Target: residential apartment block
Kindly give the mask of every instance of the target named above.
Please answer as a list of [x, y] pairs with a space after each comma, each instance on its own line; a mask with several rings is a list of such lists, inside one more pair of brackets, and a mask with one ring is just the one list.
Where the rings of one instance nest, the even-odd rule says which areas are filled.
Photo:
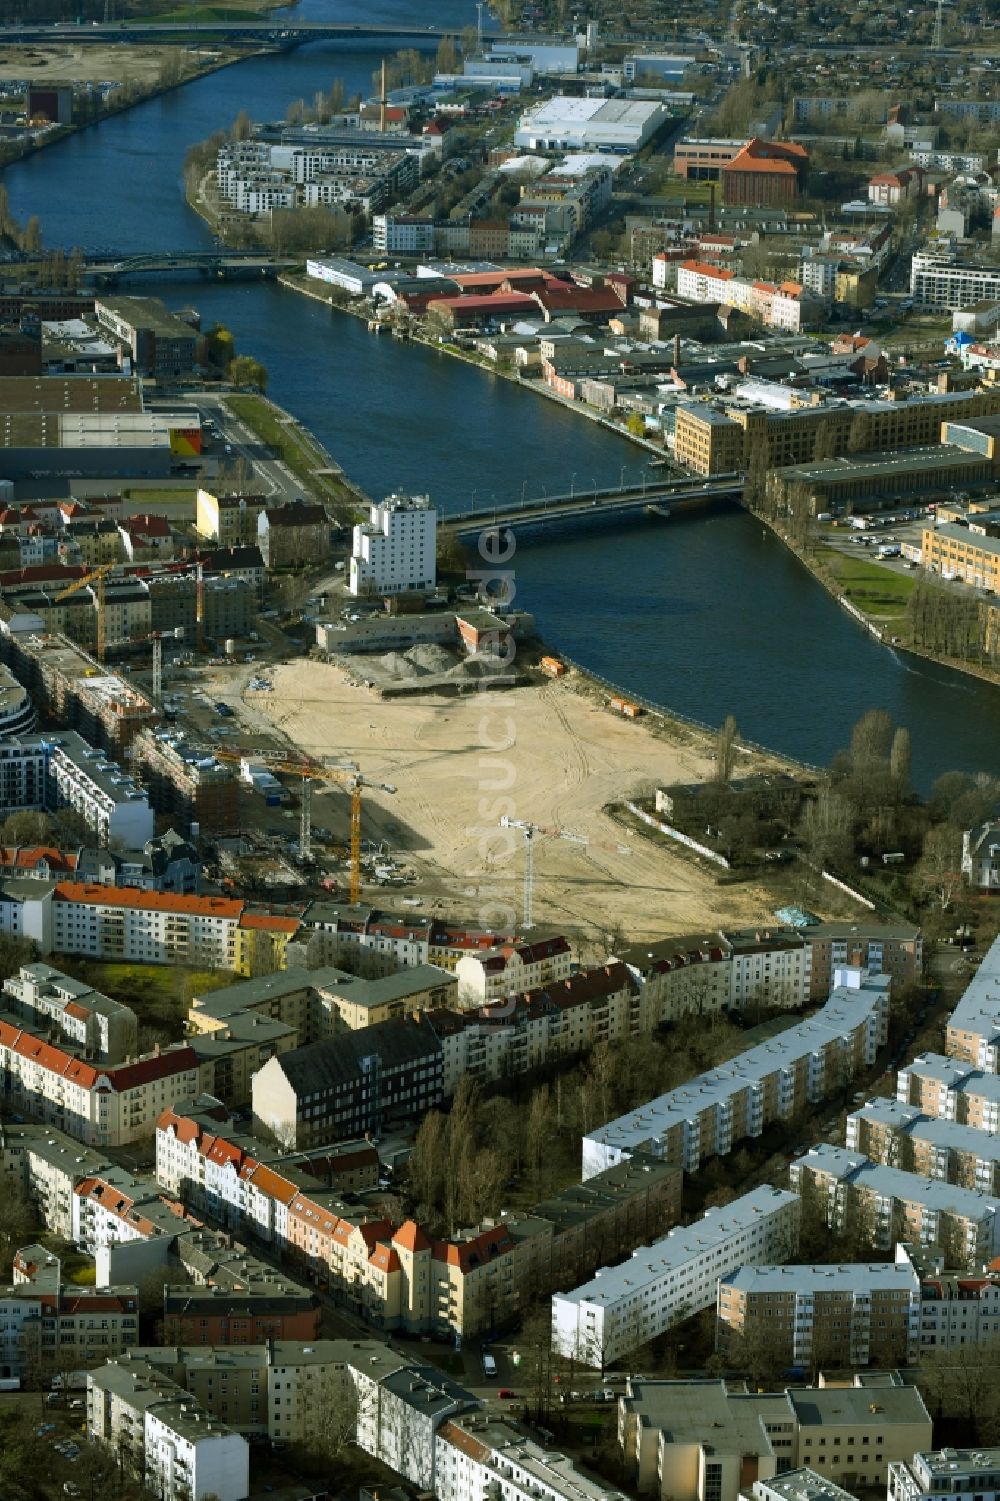
[[240, 786], [236, 768], [231, 763], [219, 761], [207, 747], [192, 743], [181, 733], [160, 728], [143, 730], [135, 739], [133, 765], [154, 809], [177, 820], [185, 827], [195, 822], [203, 831], [214, 833], [230, 832], [239, 826]]
[[919, 1276], [908, 1258], [898, 1263], [889, 1262], [831, 1265], [745, 1266], [719, 1280], [717, 1308], [717, 1346], [723, 1353], [760, 1349], [779, 1366], [797, 1367], [809, 1372], [862, 1367], [872, 1364], [882, 1367], [913, 1364], [919, 1354], [921, 1293]]
[[853, 1385], [794, 1387], [772, 1393], [739, 1391], [722, 1380], [666, 1381], [630, 1380], [619, 1403], [619, 1443], [626, 1468], [635, 1478], [640, 1493], [651, 1493], [663, 1501], [736, 1501], [740, 1495], [774, 1492], [786, 1501], [803, 1499], [781, 1489], [787, 1474], [805, 1467], [821, 1476], [824, 1486], [858, 1488], [884, 1486], [891, 1461], [913, 1452], [931, 1431], [931, 1421], [918, 1391], [894, 1376], [871, 1385], [866, 1377], [855, 1377]]
[[266, 567], [270, 570], [316, 563], [329, 556], [331, 541], [331, 525], [323, 505], [298, 499], [278, 506], [268, 506], [259, 514], [257, 522], [257, 542]]
[[158, 711], [148, 698], [121, 676], [102, 665], [63, 635], [36, 635], [37, 627], [15, 632], [0, 623], [0, 632], [5, 635], [4, 655], [39, 707], [52, 721], [77, 730], [90, 743], [106, 749], [112, 756], [122, 754], [142, 727], [159, 719]]
[[350, 1031], [271, 1058], [252, 1079], [252, 1094], [254, 1123], [272, 1133], [288, 1147], [302, 1147], [344, 1136], [378, 1133], [388, 1119], [399, 1116], [418, 1117], [443, 1101], [442, 1048], [428, 1020], [415, 1015], [407, 1019], [379, 1023], [356, 1032]]
[[915, 1105], [926, 1115], [967, 1125], [984, 1132], [1000, 1132], [1000, 1076], [990, 1072], [984, 1072], [956, 1059], [936, 1054], [922, 1054], [897, 1072], [897, 1099], [904, 1104]]
[[135, 1285], [97, 1288], [62, 1284], [60, 1260], [36, 1246], [22, 1249], [14, 1258], [14, 1285], [0, 1289], [0, 1378], [21, 1380], [46, 1376], [72, 1366], [82, 1367], [115, 1358], [138, 1343], [138, 1290]]
[[978, 1449], [946, 1448], [936, 1451], [915, 1452], [909, 1461], [897, 1460], [890, 1464], [887, 1495], [889, 1501], [934, 1501], [943, 1496], [974, 1494], [984, 1501], [995, 1501], [1000, 1492], [1000, 1447]]
[[1000, 937], [994, 941], [949, 1019], [946, 1034], [946, 1051], [950, 1055], [988, 1073], [1000, 1074]]
[[791, 1187], [809, 1201], [831, 1229], [839, 1232], [855, 1229], [876, 1248], [888, 1248], [897, 1240], [940, 1249], [950, 1265], [972, 1270], [1000, 1253], [1000, 1201], [982, 1192], [927, 1179], [894, 1167], [874, 1164], [866, 1156], [823, 1143], [796, 1160], [790, 1167]]
[[459, 958], [456, 967], [459, 1003], [464, 1007], [480, 1006], [563, 980], [569, 976], [572, 966], [572, 951], [567, 940], [562, 936], [507, 945]]
[[911, 258], [910, 293], [916, 303], [929, 310], [950, 311], [981, 302], [996, 301], [1000, 293], [1000, 266], [959, 260], [957, 254], [948, 255], [918, 250]]
[[859, 920], [827, 921], [812, 925], [800, 932], [810, 948], [812, 958], [809, 1000], [820, 1000], [827, 995], [837, 969], [844, 966], [856, 967], [889, 977], [894, 995], [918, 982], [923, 974], [923, 937], [920, 927], [911, 924]]
[[161, 1380], [153, 1368], [111, 1362], [87, 1374], [87, 1435], [110, 1450], [126, 1474], [133, 1475], [164, 1501], [199, 1501], [203, 1496], [214, 1495], [221, 1501], [244, 1501], [249, 1492], [249, 1447], [246, 1439], [187, 1397], [173, 1382]]
[[677, 268], [676, 290], [679, 297], [698, 303], [727, 304], [766, 326], [795, 332], [814, 325], [821, 318], [823, 303], [798, 282], [788, 281], [778, 284], [738, 277], [734, 271], [694, 259], [681, 262]]
[[75, 1053], [69, 1044], [62, 1048], [9, 1020], [0, 1017], [0, 1090], [8, 1108], [44, 1120], [87, 1144], [107, 1146], [122, 1145], [150, 1134], [162, 1110], [176, 1098], [198, 1093], [200, 1085], [197, 1057], [188, 1046], [179, 1045], [116, 1065], [91, 1062]]
[[694, 1313], [715, 1304], [717, 1280], [740, 1265], [780, 1261], [794, 1254], [798, 1242], [799, 1206], [793, 1193], [765, 1186], [736, 1199], [724, 1209], [707, 1211], [702, 1219], [638, 1250], [623, 1264], [604, 1268], [592, 1279], [569, 1292], [552, 1295], [552, 1347], [563, 1356], [602, 1369]]
[[971, 1189], [979, 1189], [992, 1196], [1000, 1196], [1000, 1138], [977, 1128], [951, 1120], [924, 1115], [917, 1106], [906, 1105], [892, 1099], [873, 1099], [846, 1118], [846, 1145], [848, 1150], [862, 1153], [874, 1161]]
[[536, 1291], [589, 1276], [603, 1261], [628, 1254], [636, 1243], [661, 1234], [677, 1221], [680, 1211], [681, 1172], [641, 1156], [535, 1206], [529, 1215], [511, 1217], [447, 1241], [432, 1239], [418, 1223], [373, 1219], [365, 1205], [325, 1185], [352, 1181], [360, 1188], [370, 1184], [358, 1177], [373, 1149], [359, 1143], [310, 1154], [271, 1156], [255, 1140], [234, 1135], [215, 1102], [203, 1102], [162, 1116], [157, 1132], [157, 1176], [161, 1183], [232, 1230], [252, 1234], [281, 1251], [358, 1316], [383, 1329], [470, 1335], [517, 1314]]
[[990, 820], [976, 828], [963, 832], [962, 872], [970, 887], [979, 891], [994, 892], [1000, 891], [1000, 820]]
[[53, 811], [70, 808], [79, 815], [104, 846], [138, 849], [154, 837], [154, 816], [144, 793], [118, 765], [72, 730], [55, 733], [6, 738], [0, 750], [0, 766], [6, 796], [4, 806], [7, 811]]
[[616, 1042], [652, 1029], [655, 1024], [642, 1010], [642, 997], [626, 965], [612, 962], [600, 968], [580, 970], [559, 981], [475, 1010], [430, 1011], [426, 1015], [441, 1044], [443, 1059], [443, 1087], [446, 1098], [452, 1096], [463, 1073], [485, 1082], [520, 1074], [554, 1060], [580, 1055], [599, 1042]]
[[255, 546], [257, 542], [257, 518], [267, 505], [266, 496], [237, 494], [219, 495], [200, 487], [197, 492], [195, 527], [200, 536], [225, 548]]
[[51, 1026], [76, 1047], [83, 1050], [88, 1059], [108, 1064], [119, 1064], [138, 1054], [138, 1023], [135, 1013], [121, 1002], [112, 999], [44, 963], [21, 965], [18, 974], [7, 977], [0, 992], [0, 1006], [25, 1021], [29, 1027], [41, 1030]]
[[350, 564], [349, 589], [352, 594], [381, 596], [412, 591], [426, 591], [434, 588], [436, 581], [436, 536], [437, 512], [430, 504], [429, 497], [394, 494], [381, 503], [372, 503], [370, 519], [355, 526]]
[[759, 1136], [770, 1122], [788, 1118], [809, 1103], [817, 1102], [872, 1064], [888, 1033], [889, 979], [848, 968], [836, 972], [836, 984], [826, 1005], [814, 1016], [620, 1118], [591, 1131], [583, 1140], [583, 1177], [623, 1159], [631, 1150], [642, 1149], [693, 1172], [709, 1156], [727, 1154], [740, 1139]]

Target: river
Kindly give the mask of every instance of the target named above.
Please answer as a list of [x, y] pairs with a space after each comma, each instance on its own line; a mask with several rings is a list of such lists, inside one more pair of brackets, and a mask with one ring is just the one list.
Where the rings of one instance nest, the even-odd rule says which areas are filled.
[[[714, 725], [733, 712], [744, 735], [811, 762], [824, 763], [848, 741], [851, 725], [867, 707], [880, 706], [912, 731], [915, 780], [924, 788], [946, 769], [997, 770], [1000, 741], [1000, 693], [993, 687], [878, 646], [775, 540], [745, 514], [733, 513], [534, 535], [520, 543], [515, 560], [519, 603], [534, 611], [546, 640], [627, 690]], [[362, 324], [269, 283], [164, 283], [136, 283], [133, 291], [156, 293], [174, 305], [196, 303], [205, 324], [222, 320], [269, 369], [271, 394], [317, 433], [352, 478], [376, 496], [397, 488], [427, 491], [444, 510], [507, 498], [618, 483], [641, 475], [644, 455], [615, 434], [495, 377], [427, 349], [369, 336]], [[47, 243], [122, 250], [199, 248], [211, 243], [206, 228], [184, 202], [180, 170], [186, 150], [246, 109], [257, 118], [280, 118], [291, 99], [308, 98], [340, 76], [349, 92], [369, 89], [381, 55], [368, 45], [311, 44], [287, 55], [249, 59], [84, 131], [6, 170], [3, 175], [16, 216], [39, 213]], [[476, 22], [473, 0], [302, 0], [295, 16], [342, 21], [422, 22], [459, 28]]]

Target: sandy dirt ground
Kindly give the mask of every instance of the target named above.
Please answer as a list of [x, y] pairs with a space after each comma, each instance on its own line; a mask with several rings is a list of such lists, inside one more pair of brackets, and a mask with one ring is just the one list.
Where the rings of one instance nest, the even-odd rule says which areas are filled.
[[[354, 760], [368, 779], [394, 785], [395, 795], [375, 789], [365, 793], [364, 836], [386, 838], [399, 858], [417, 870], [420, 907], [491, 925], [521, 919], [523, 835], [496, 827], [502, 814], [591, 840], [586, 847], [551, 836], [535, 842], [535, 916], [537, 925], [572, 930], [585, 945], [617, 927], [629, 938], [646, 939], [761, 920], [769, 909], [764, 891], [752, 885], [719, 887], [711, 873], [621, 828], [601, 807], [649, 785], [708, 776], [712, 765], [703, 750], [682, 730], [676, 743], [635, 722], [621, 720], [563, 682], [480, 696], [383, 699], [351, 683], [339, 668], [301, 659], [272, 670], [273, 694], [244, 693], [238, 709], [248, 728], [276, 727], [307, 754]], [[399, 893], [385, 893], [383, 902], [398, 901]]]
[[0, 46], [0, 79], [29, 80], [34, 83], [134, 82], [146, 87], [156, 84], [169, 49], [161, 46], [95, 45], [70, 44], [58, 46]]

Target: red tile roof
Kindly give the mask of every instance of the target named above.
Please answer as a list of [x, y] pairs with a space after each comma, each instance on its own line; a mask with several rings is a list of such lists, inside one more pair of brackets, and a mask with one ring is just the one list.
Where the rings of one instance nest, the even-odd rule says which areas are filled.
[[415, 1220], [409, 1219], [402, 1224], [392, 1237], [393, 1243], [411, 1253], [431, 1248], [431, 1241], [422, 1228]]
[[212, 896], [187, 896], [170, 893], [148, 892], [138, 888], [122, 887], [111, 888], [93, 883], [63, 881], [57, 884], [53, 893], [54, 900], [94, 905], [179, 913], [237, 920], [246, 907], [244, 901]]

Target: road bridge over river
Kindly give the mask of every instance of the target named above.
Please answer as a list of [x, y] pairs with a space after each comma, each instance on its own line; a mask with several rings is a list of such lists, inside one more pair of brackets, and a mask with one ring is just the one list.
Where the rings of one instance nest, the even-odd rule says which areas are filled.
[[594, 486], [564, 494], [524, 500], [503, 505], [486, 505], [441, 517], [438, 525], [458, 536], [495, 526], [508, 528], [535, 527], [571, 520], [611, 516], [623, 518], [643, 513], [647, 507], [655, 507], [663, 516], [725, 501], [741, 501], [745, 477], [734, 473], [714, 477], [707, 481], [684, 479], [667, 482], [648, 481], [642, 485], [603, 489]]
[[311, 42], [400, 42], [411, 46], [421, 44], [435, 46], [447, 33], [434, 26], [378, 25], [362, 24], [356, 25], [313, 22], [276, 23], [272, 21], [250, 22], [220, 19], [193, 23], [134, 20], [104, 24], [16, 24], [0, 26], [0, 45], [54, 43], [105, 45], [116, 43], [224, 42], [228, 45], [289, 49]]
[[196, 272], [205, 276], [225, 277], [255, 275], [273, 277], [280, 271], [302, 264], [302, 256], [293, 257], [260, 251], [234, 251], [217, 249], [210, 251], [168, 251], [136, 253], [119, 257], [97, 256], [87, 261], [82, 269], [84, 275], [103, 285], [114, 285], [121, 279], [145, 274], [160, 275], [170, 272]]

